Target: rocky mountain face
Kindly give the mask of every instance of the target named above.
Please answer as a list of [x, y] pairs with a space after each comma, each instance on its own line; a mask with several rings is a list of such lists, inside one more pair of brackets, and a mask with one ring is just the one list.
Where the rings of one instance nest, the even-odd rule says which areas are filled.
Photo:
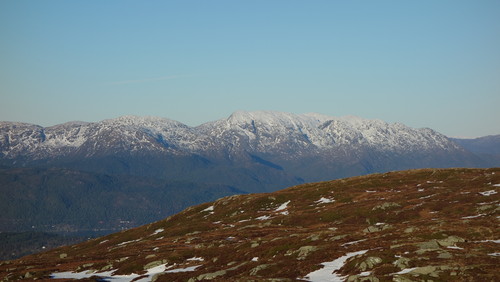
[[[127, 116], [95, 123], [74, 122], [48, 127], [22, 123], [0, 122], [0, 192], [6, 196], [1, 199], [0, 228], [6, 231], [21, 231], [38, 225], [41, 231], [84, 228], [79, 224], [87, 219], [85, 228], [123, 228], [116, 222], [131, 222], [131, 227], [150, 222], [179, 211], [189, 205], [213, 200], [231, 194], [267, 192], [306, 182], [321, 181], [376, 172], [427, 167], [482, 167], [500, 164], [484, 160], [431, 129], [414, 129], [401, 124], [391, 124], [378, 120], [368, 120], [356, 117], [333, 117], [316, 114], [295, 114], [263, 111], [259, 112], [235, 112], [228, 118], [193, 127], [165, 118]], [[120, 201], [121, 217], [105, 211], [106, 205], [120, 205], [112, 202], [121, 197], [128, 197], [141, 205], [132, 206]], [[48, 216], [53, 213], [60, 214], [58, 223]], [[89, 220], [87, 206], [94, 207]]]
[[46, 252], [0, 263], [0, 279], [6, 281], [22, 279], [68, 279], [138, 281], [406, 281], [499, 281], [500, 237], [500, 168], [488, 169], [425, 169], [369, 175], [318, 183], [305, 184], [271, 193], [232, 196], [189, 208], [178, 214], [148, 225]]

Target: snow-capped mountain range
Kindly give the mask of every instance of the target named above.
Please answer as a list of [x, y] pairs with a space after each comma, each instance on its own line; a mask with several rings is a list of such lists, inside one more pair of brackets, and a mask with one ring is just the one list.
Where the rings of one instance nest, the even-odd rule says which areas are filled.
[[351, 149], [360, 147], [376, 149], [378, 151], [403, 153], [439, 150], [449, 152], [464, 150], [443, 135], [430, 129], [414, 129], [399, 123], [390, 124], [380, 120], [370, 120], [357, 117], [334, 117], [317, 114], [304, 114], [300, 115], [280, 112], [260, 111], [258, 112], [236, 112], [227, 118], [203, 124], [197, 127], [190, 127], [179, 122], [163, 118], [151, 117], [126, 116], [94, 123], [72, 122], [45, 128], [37, 125], [11, 122], [0, 122], [0, 156], [4, 159], [26, 158], [33, 159], [56, 158], [76, 154], [88, 157], [94, 155], [121, 152], [166, 152], [178, 154], [186, 153], [191, 154], [210, 155], [214, 152], [225, 152], [230, 153], [244, 152], [267, 154], [283, 154], [282, 158], [292, 158], [298, 155], [332, 151], [347, 148]]
[[483, 167], [500, 165], [500, 158], [494, 157], [486, 159], [460, 146], [445, 136], [431, 129], [414, 129], [399, 123], [391, 124], [378, 120], [369, 120], [356, 117], [333, 117], [317, 114], [297, 114], [261, 111], [257, 112], [236, 112], [227, 118], [193, 127], [165, 118], [126, 116], [94, 123], [74, 122], [48, 127], [12, 122], [0, 122], [0, 195], [0, 207], [7, 207], [0, 215], [0, 231], [23, 230], [35, 225], [44, 230], [81, 230], [85, 228], [106, 228], [116, 230], [124, 227], [122, 222], [127, 222], [126, 228], [160, 219], [191, 205], [214, 200], [222, 196], [245, 193], [268, 192], [303, 183], [388, 171], [432, 167]]

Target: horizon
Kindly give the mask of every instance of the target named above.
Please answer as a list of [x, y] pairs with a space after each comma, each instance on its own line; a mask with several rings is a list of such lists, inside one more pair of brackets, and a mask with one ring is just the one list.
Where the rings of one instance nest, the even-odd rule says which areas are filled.
[[70, 121], [96, 122], [126, 115], [165, 117], [192, 126], [224, 118], [238, 110], [251, 111], [268, 109], [297, 114], [312, 112], [333, 116], [353, 115], [368, 119], [379, 119], [389, 123], [399, 122], [414, 128], [430, 128], [448, 136], [468, 136], [472, 138], [500, 134], [500, 79], [500, 2], [487, 0], [475, 2], [459, 0], [404, 2], [390, 0], [377, 2], [273, 1], [234, 2], [225, 0], [215, 0], [210, 2], [192, 1], [105, 1], [68, 2], [12, 1], [0, 2], [0, 35], [4, 43], [0, 47], [0, 120], [36, 124], [46, 127]]

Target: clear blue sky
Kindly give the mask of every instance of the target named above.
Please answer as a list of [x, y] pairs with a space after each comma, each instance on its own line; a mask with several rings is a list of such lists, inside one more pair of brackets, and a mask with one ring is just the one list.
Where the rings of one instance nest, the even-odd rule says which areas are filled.
[[0, 0], [0, 120], [31, 122], [46, 126], [73, 120], [96, 121], [130, 114], [167, 117], [192, 125], [225, 117], [235, 110], [273, 110], [297, 113], [316, 112], [334, 116], [351, 115], [404, 123], [413, 127], [429, 127], [450, 136], [480, 136], [500, 133], [500, 0], [356, 1], [257, 0], [239, 1], [123, 1], [54, 1]]

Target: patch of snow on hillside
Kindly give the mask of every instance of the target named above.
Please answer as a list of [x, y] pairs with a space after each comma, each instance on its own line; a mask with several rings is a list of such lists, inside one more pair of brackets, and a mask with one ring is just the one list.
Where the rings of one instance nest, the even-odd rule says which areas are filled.
[[363, 239], [355, 241], [345, 243], [340, 246], [347, 246], [359, 243], [360, 242], [364, 241], [367, 239]]
[[335, 200], [322, 197], [318, 200], [314, 202], [316, 203], [321, 204], [331, 203], [335, 201]]
[[[146, 274], [141, 275], [133, 273], [128, 275], [112, 275], [117, 270], [112, 270], [104, 272], [94, 272], [90, 271], [74, 272], [63, 272], [53, 273], [49, 276], [53, 279], [87, 279], [96, 276], [104, 278], [105, 282], [109, 280], [119, 282], [142, 281], [151, 281], [152, 277], [157, 274], [165, 272], [166, 268], [166, 263], [158, 266], [148, 269]], [[182, 270], [187, 271], [193, 271], [194, 269], [190, 270], [180, 269], [175, 269], [167, 272], [181, 272]], [[146, 275], [148, 276], [140, 279], [141, 280], [136, 280], [138, 277]], [[195, 269], [199, 266], [194, 266]], [[191, 267], [185, 269], [191, 269]]]
[[214, 205], [210, 206], [207, 208], [201, 211], [201, 212], [214, 211], [214, 206], [212, 206]]
[[367, 271], [360, 273], [359, 276], [370, 276], [371, 275], [371, 271]]
[[462, 219], [469, 219], [476, 218], [486, 215], [484, 214], [480, 214], [478, 215], [470, 216], [462, 217]]
[[117, 245], [117, 246], [121, 246], [131, 243], [140, 241], [142, 239], [137, 239], [135, 240], [134, 240], [123, 242]]
[[193, 258], [188, 258], [187, 261], [204, 261], [204, 258], [200, 257], [191, 257]]
[[155, 267], [149, 268], [147, 271], [147, 275], [153, 275], [155, 274], [164, 272], [166, 269], [166, 264], [161, 264], [163, 265], [159, 265]]
[[337, 282], [344, 281], [344, 277], [339, 275], [334, 272], [342, 268], [347, 260], [352, 257], [366, 253], [369, 250], [361, 250], [363, 251], [352, 252], [345, 255], [330, 262], [321, 263], [323, 266], [323, 268], [312, 272], [306, 275], [305, 278], [306, 279], [313, 282], [326, 282], [328, 281], [333, 282]]
[[[496, 201], [488, 202], [483, 202], [477, 204], [479, 205], [485, 205], [496, 204], [500, 201], [497, 200]], [[500, 206], [500, 204], [497, 205]]]
[[270, 216], [266, 215], [258, 217], [255, 219], [260, 220], [267, 220], [271, 218]]
[[197, 270], [195, 269], [197, 268], [201, 266], [202, 265], [198, 265], [196, 266], [192, 266], [184, 268], [180, 268], [164, 271], [166, 273], [170, 273], [185, 272], [189, 272]]
[[488, 191], [480, 192], [478, 193], [484, 196], [488, 196], [493, 195], [498, 193], [494, 190], [490, 190]]
[[405, 274], [410, 272], [416, 269], [417, 268], [408, 268], [404, 269], [396, 273], [392, 273], [395, 275], [401, 274]]
[[151, 236], [157, 235], [158, 234], [164, 231], [164, 229], [162, 228], [155, 230], [154, 233], [151, 234]]
[[474, 241], [475, 243], [477, 242], [481, 243], [485, 243], [490, 242], [500, 244], [500, 239], [496, 239], [498, 240], [488, 240]]
[[282, 204], [275, 210], [276, 212], [281, 211], [286, 209], [288, 204], [290, 203], [290, 200]]
[[500, 184], [494, 184], [491, 186], [500, 187]]
[[[82, 272], [60, 272], [52, 273], [50, 276], [51, 279], [82, 279], [89, 278], [93, 276], [98, 276], [105, 277], [109, 278], [112, 275], [113, 271], [110, 271], [98, 273], [89, 273], [88, 271], [84, 271]], [[131, 281], [132, 279], [128, 280], [125, 281]]]

